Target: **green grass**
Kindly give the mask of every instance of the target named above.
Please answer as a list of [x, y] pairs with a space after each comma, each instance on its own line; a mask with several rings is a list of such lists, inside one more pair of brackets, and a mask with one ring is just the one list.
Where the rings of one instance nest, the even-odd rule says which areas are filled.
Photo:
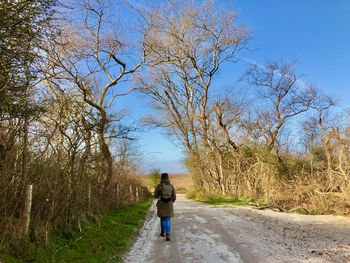
[[8, 258], [4, 262], [85, 262], [121, 262], [123, 255], [129, 247], [130, 240], [134, 237], [147, 215], [152, 199], [151, 196], [138, 203], [127, 207], [117, 212], [104, 214], [98, 218], [86, 221], [82, 226], [82, 233], [77, 229], [70, 233], [53, 233], [50, 237], [47, 250], [42, 244], [29, 244], [24, 251], [24, 256], [22, 259]]
[[210, 204], [216, 206], [228, 207], [237, 206], [245, 206], [252, 207], [269, 205], [270, 204], [262, 201], [256, 200], [255, 200], [248, 198], [243, 198], [223, 197], [219, 197], [217, 198], [193, 198], [193, 200]]
[[[295, 213], [303, 215], [307, 215], [311, 214], [309, 213], [303, 209], [297, 209], [292, 212]], [[292, 209], [288, 209], [286, 210], [290, 210]]]

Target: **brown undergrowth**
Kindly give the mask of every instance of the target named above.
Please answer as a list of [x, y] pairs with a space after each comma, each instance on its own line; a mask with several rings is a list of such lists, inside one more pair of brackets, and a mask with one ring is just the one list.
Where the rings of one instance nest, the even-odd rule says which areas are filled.
[[[244, 164], [245, 168], [241, 173], [233, 173], [226, 169], [226, 175], [231, 183], [227, 185], [227, 189], [224, 195], [219, 187], [213, 187], [211, 188], [207, 185], [197, 186], [186, 192], [189, 198], [209, 199], [213, 200], [228, 197], [246, 200], [253, 200], [262, 203], [267, 203], [278, 208], [281, 211], [298, 211], [308, 214], [337, 214], [350, 215], [350, 182], [347, 177], [335, 171], [319, 170], [311, 174], [304, 169], [293, 169], [295, 167], [289, 163], [284, 163], [282, 167], [277, 163], [270, 163], [259, 160], [253, 162], [247, 162]], [[237, 171], [236, 167], [230, 170]]]

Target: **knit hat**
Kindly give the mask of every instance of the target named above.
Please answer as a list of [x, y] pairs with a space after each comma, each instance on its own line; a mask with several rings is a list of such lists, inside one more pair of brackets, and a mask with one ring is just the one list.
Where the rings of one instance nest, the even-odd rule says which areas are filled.
[[168, 174], [166, 173], [162, 173], [161, 176], [161, 180], [168, 180], [169, 178]]

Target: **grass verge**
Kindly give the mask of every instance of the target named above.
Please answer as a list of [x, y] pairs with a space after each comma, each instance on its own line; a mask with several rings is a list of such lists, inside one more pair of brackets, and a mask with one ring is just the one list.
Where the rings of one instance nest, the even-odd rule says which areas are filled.
[[264, 206], [268, 205], [270, 204], [262, 201], [256, 200], [255, 200], [248, 198], [238, 198], [228, 197], [208, 198], [198, 198], [194, 197], [196, 198], [192, 198], [193, 200], [210, 204], [216, 206], [230, 207], [233, 206], [242, 206], [249, 207]]
[[87, 220], [82, 226], [82, 231], [77, 229], [68, 234], [66, 233], [53, 233], [50, 238], [47, 249], [41, 244], [37, 244], [29, 243], [24, 249], [23, 257], [19, 259], [13, 258], [6, 258], [4, 262], [85, 262], [122, 262], [122, 257], [128, 248], [131, 240], [136, 234], [138, 229], [142, 226], [147, 215], [153, 198], [149, 197], [144, 200], [124, 208], [117, 212], [107, 213], [97, 218]]
[[[266, 206], [273, 209], [279, 206], [274, 206], [270, 203], [259, 200], [255, 200], [248, 198], [244, 198], [222, 197], [214, 197], [210, 198], [200, 197], [194, 197], [189, 199], [197, 201], [202, 202], [216, 206], [225, 207], [230, 207], [241, 206], [255, 208], [260, 207], [264, 207]], [[311, 210], [311, 211], [301, 208], [297, 208], [283, 207], [283, 212], [288, 212], [300, 214], [305, 215], [329, 215], [342, 216], [346, 216], [345, 214], [341, 214], [332, 212], [326, 212], [318, 210]], [[278, 211], [278, 209], [275, 210]]]

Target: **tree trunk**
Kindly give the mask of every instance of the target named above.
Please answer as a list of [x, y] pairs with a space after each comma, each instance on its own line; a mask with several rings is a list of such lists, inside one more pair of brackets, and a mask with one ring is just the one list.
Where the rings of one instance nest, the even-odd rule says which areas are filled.
[[91, 129], [88, 124], [84, 116], [82, 115], [81, 114], [82, 122], [82, 123], [84, 127], [85, 134], [83, 134], [84, 137], [85, 149], [79, 162], [79, 174], [80, 178], [83, 178], [85, 174], [86, 165], [89, 155], [90, 157], [91, 151], [91, 142], [92, 134]]
[[26, 237], [28, 237], [29, 233], [29, 229], [31, 213], [32, 199], [32, 197], [33, 185], [27, 185], [25, 197], [25, 201], [23, 217], [23, 235]]
[[22, 159], [22, 178], [23, 182], [27, 182], [27, 161], [28, 143], [28, 126], [29, 126], [27, 113], [25, 113], [24, 121], [23, 134], [23, 140]]
[[327, 137], [324, 141], [324, 146], [326, 154], [327, 160], [327, 164], [328, 174], [330, 177], [332, 170], [332, 156], [329, 143], [330, 142], [330, 138], [328, 135]]
[[98, 127], [98, 134], [100, 150], [101, 154], [102, 154], [103, 160], [102, 164], [106, 170], [106, 178], [105, 182], [107, 188], [111, 180], [113, 171], [113, 165], [112, 156], [111, 154], [108, 146], [105, 139], [104, 134], [105, 127], [107, 123], [106, 113], [104, 112], [100, 112], [100, 117]]
[[223, 172], [222, 162], [222, 158], [219, 152], [219, 162], [218, 167], [219, 171], [220, 185], [221, 190], [223, 195], [226, 195], [227, 193], [226, 188], [226, 184]]

